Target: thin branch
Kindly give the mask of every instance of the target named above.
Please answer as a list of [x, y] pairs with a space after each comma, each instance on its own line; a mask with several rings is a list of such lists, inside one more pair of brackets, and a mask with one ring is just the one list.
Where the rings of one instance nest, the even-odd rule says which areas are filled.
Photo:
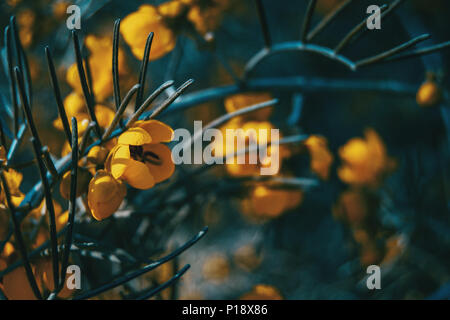
[[396, 54], [406, 50], [420, 42], [421, 42], [430, 38], [430, 34], [423, 34], [390, 50], [384, 52], [380, 54], [356, 62], [356, 65], [358, 68], [363, 66], [367, 66], [384, 60], [395, 55]]
[[114, 23], [113, 40], [112, 63], [113, 86], [114, 91], [113, 92], [116, 110], [118, 110], [121, 103], [120, 87], [119, 82], [118, 60], [119, 50], [119, 39], [120, 23], [120, 19], [116, 19]]
[[91, 132], [95, 127], [95, 123], [91, 121], [86, 129], [83, 134], [80, 145], [79, 149], [79, 153], [80, 157], [82, 157], [88, 145], [88, 141], [90, 137], [91, 133]]
[[183, 252], [193, 245], [205, 235], [208, 229], [206, 226], [202, 231], [201, 231], [192, 239], [185, 243], [185, 244], [166, 256], [156, 261], [151, 263], [140, 269], [125, 275], [121, 276], [116, 279], [105, 284], [95, 289], [89, 291], [83, 294], [78, 295], [74, 299], [76, 300], [87, 299], [119, 286], [148, 272], [169, 261]]
[[[335, 54], [339, 54], [351, 41], [360, 31], [365, 29], [367, 30], [366, 26], [367, 24], [367, 18], [364, 18], [361, 22], [354, 27], [339, 43], [335, 48], [334, 50]], [[381, 12], [382, 11], [389, 9], [388, 5], [384, 5], [380, 7]]]
[[147, 117], [146, 120], [153, 119], [156, 117], [174, 102], [194, 81], [193, 79], [189, 79], [183, 84], [168, 98]]
[[136, 298], [135, 300], [146, 300], [157, 294], [163, 290], [167, 288], [180, 279], [183, 274], [190, 268], [190, 264], [187, 264], [178, 272], [170, 279], [164, 283]]
[[115, 128], [119, 122], [121, 118], [133, 96], [138, 90], [141, 86], [138, 84], [136, 84], [129, 90], [124, 99], [121, 103], [110, 125], [104, 133], [102, 137], [102, 141], [104, 141], [108, 138]]
[[10, 25], [12, 33], [13, 33], [16, 50], [17, 58], [17, 66], [20, 66], [21, 70], [23, 70], [25, 74], [25, 81], [26, 79], [25, 85], [28, 101], [31, 106], [32, 96], [32, 92], [31, 77], [29, 65], [28, 60], [25, 54], [22, 44], [21, 44], [17, 26], [16, 25], [16, 19], [13, 15], [10, 19]]
[[137, 110], [130, 118], [127, 122], [126, 126], [124, 127], [129, 128], [140, 118], [140, 117], [157, 97], [168, 88], [173, 85], [174, 81], [171, 80], [164, 83], [151, 94]]
[[83, 61], [79, 43], [78, 36], [75, 30], [72, 31], [72, 37], [73, 41], [77, 67], [81, 85], [82, 89], [85, 99], [89, 115], [91, 119], [94, 123], [96, 133], [99, 138], [101, 135], [101, 131], [95, 112], [95, 104], [91, 93], [88, 86], [86, 77], [83, 65]]
[[14, 70], [17, 83], [22, 103], [23, 110], [27, 119], [28, 126], [30, 129], [32, 135], [35, 139], [39, 146], [40, 149], [42, 147], [41, 142], [39, 138], [38, 132], [35, 125], [32, 115], [31, 110], [31, 108], [29, 104], [29, 100], [27, 99], [24, 84], [23, 76], [21, 71], [19, 67], [15, 67]]
[[48, 46], [46, 46], [45, 49], [50, 77], [53, 90], [58, 110], [59, 116], [62, 122], [63, 127], [66, 137], [67, 141], [70, 141], [71, 137], [71, 131], [67, 116], [63, 102], [56, 73], [52, 57], [50, 50]]
[[14, 136], [17, 137], [19, 129], [19, 120], [20, 118], [18, 110], [17, 90], [16, 85], [13, 68], [12, 51], [11, 33], [9, 25], [5, 29], [5, 33], [4, 37], [6, 52], [6, 61], [8, 70], [9, 82], [10, 92], [13, 109], [13, 118], [14, 123], [13, 124]]
[[142, 100], [143, 94], [145, 87], [145, 83], [148, 66], [149, 59], [154, 33], [152, 32], [151, 31], [147, 38], [143, 57], [141, 64], [139, 75], [139, 81], [140, 87], [137, 94], [135, 104], [135, 110], [138, 110]]
[[17, 136], [12, 142], [8, 151], [7, 160], [10, 161], [11, 161], [19, 147], [23, 139], [27, 126], [25, 123], [22, 123], [19, 129]]
[[308, 34], [307, 38], [308, 42], [312, 41], [315, 37], [331, 23], [337, 16], [351, 4], [353, 0], [345, 0], [347, 1], [341, 3], [331, 12], [319, 22], [317, 26]]
[[194, 144], [197, 140], [202, 138], [205, 131], [210, 129], [215, 128], [223, 124], [236, 117], [252, 112], [265, 108], [272, 106], [278, 103], [278, 99], [273, 99], [271, 100], [255, 104], [224, 115], [212, 121], [205, 126], [204, 126], [202, 130], [193, 136], [192, 139], [187, 140], [181, 149], [185, 150]]
[[56, 221], [53, 200], [51, 193], [51, 189], [47, 177], [47, 172], [44, 163], [42, 159], [43, 157], [40, 146], [39, 141], [32, 136], [31, 141], [33, 145], [40, 174], [43, 187], [44, 188], [46, 208], [49, 216], [50, 237], [52, 253], [52, 267], [54, 284], [54, 288], [57, 288], [59, 284], [59, 270], [57, 240]]
[[450, 47], [450, 41], [448, 41], [443, 43], [435, 45], [429, 46], [430, 47], [416, 49], [410, 52], [408, 52], [391, 57], [385, 60], [388, 61], [392, 61], [403, 60], [433, 53], [440, 50], [445, 49]]
[[265, 45], [265, 48], [268, 49], [271, 47], [271, 38], [266, 15], [262, 0], [256, 0], [257, 10], [263, 36]]
[[71, 145], [72, 147], [72, 158], [71, 181], [70, 198], [68, 212], [69, 212], [69, 216], [67, 224], [67, 232], [65, 236], [65, 249], [63, 253], [62, 264], [60, 279], [59, 290], [62, 290], [65, 282], [65, 277], [68, 264], [69, 261], [70, 249], [72, 245], [73, 237], [73, 233], [74, 221], [76, 209], [76, 198], [78, 166], [78, 135], [77, 122], [75, 116], [72, 119], [72, 127], [73, 129]]
[[[392, 4], [388, 6], [384, 5], [380, 7], [381, 13], [380, 19], [384, 21], [386, 17], [396, 9], [404, 0], [397, 0], [392, 3]], [[354, 43], [369, 31], [369, 29], [367, 28], [362, 28], [362, 31], [353, 35], [351, 39], [349, 39], [351, 43]], [[362, 23], [364, 27], [366, 24], [367, 19], [365, 19]]]
[[50, 172], [52, 176], [56, 178], [58, 175], [58, 173], [52, 160], [49, 151], [48, 146], [44, 146], [41, 150], [44, 162], [46, 167]]
[[310, 0], [307, 7], [303, 20], [302, 30], [301, 35], [301, 42], [306, 44], [307, 40], [307, 36], [310, 29], [311, 22], [317, 2], [317, 0]]

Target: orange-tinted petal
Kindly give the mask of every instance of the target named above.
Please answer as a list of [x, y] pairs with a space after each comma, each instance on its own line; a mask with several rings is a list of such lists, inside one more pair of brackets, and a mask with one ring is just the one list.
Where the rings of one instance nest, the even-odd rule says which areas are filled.
[[131, 157], [129, 147], [128, 145], [118, 145], [117, 148], [116, 148], [111, 151], [111, 158], [110, 171], [112, 175], [115, 179], [117, 179], [121, 178], [125, 171], [129, 163]]
[[154, 179], [155, 183], [158, 183], [167, 179], [173, 174], [175, 169], [175, 165], [172, 160], [171, 150], [165, 145], [161, 144], [148, 144], [144, 146], [144, 155], [146, 152], [150, 152], [158, 157], [161, 163], [157, 165], [147, 162], [146, 164], [150, 172]]
[[154, 177], [152, 175], [147, 165], [139, 161], [136, 161], [131, 159], [128, 163], [126, 170], [123, 176], [124, 180], [130, 185], [135, 188], [144, 190], [153, 187], [155, 183]]
[[131, 145], [138, 146], [151, 143], [152, 139], [150, 135], [143, 129], [138, 127], [134, 127], [129, 129], [125, 132], [120, 135], [118, 140], [118, 144], [127, 145]]
[[174, 133], [171, 127], [157, 120], [149, 120], [147, 121], [139, 121], [135, 123], [135, 126], [143, 129], [149, 133], [152, 139], [152, 143], [168, 142], [172, 141]]

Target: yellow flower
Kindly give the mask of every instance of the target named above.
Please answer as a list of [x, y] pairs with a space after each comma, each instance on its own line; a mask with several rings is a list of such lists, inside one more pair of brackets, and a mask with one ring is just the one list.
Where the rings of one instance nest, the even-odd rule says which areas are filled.
[[279, 290], [272, 286], [264, 284], [259, 284], [255, 286], [254, 286], [252, 290], [241, 297], [240, 300], [282, 300], [283, 298]]
[[[77, 180], [76, 197], [80, 196], [86, 192], [88, 185], [92, 177], [91, 173], [85, 168], [79, 167], [77, 171]], [[60, 193], [62, 197], [68, 200], [70, 199], [71, 177], [71, 172], [69, 169], [63, 176], [60, 183]]]
[[[11, 196], [12, 203], [16, 206], [20, 205], [20, 204], [24, 198], [24, 194], [21, 192], [19, 188], [23, 178], [23, 175], [19, 172], [16, 171], [12, 169], [7, 169], [9, 170], [4, 170], [4, 174]], [[6, 199], [3, 188], [3, 184], [1, 187], [0, 196], [0, 203], [7, 205], [6, 203]]]
[[229, 4], [229, 0], [214, 0], [209, 2], [195, 1], [191, 1], [191, 8], [188, 13], [188, 19], [194, 26], [198, 33], [204, 35], [210, 32], [215, 30], [220, 25], [223, 15], [224, 10], [228, 8]]
[[109, 217], [117, 210], [125, 197], [126, 193], [126, 187], [120, 180], [116, 180], [111, 174], [104, 170], [99, 170], [89, 183], [88, 194], [88, 204], [94, 218], [99, 221]]
[[[238, 94], [227, 97], [224, 102], [225, 108], [228, 113], [236, 111], [243, 108], [274, 99], [269, 93], [246, 93], [244, 94]], [[270, 116], [273, 110], [273, 107], [268, 107], [262, 109], [255, 112], [250, 113], [244, 117], [247, 119], [252, 119], [260, 121], [266, 121]]]
[[[78, 127], [78, 135], [81, 137], [89, 125], [90, 119], [87, 108], [85, 104], [84, 98], [76, 92], [73, 92], [67, 96], [64, 101], [64, 105], [67, 117], [68, 118], [70, 127], [71, 127], [71, 123], [70, 118], [75, 117], [76, 118]], [[108, 107], [100, 104], [95, 105], [95, 113], [98, 121], [101, 128], [107, 128], [111, 123], [116, 113]], [[59, 130], [63, 130], [62, 120], [58, 117], [53, 123], [54, 127]]]
[[93, 146], [89, 151], [87, 156], [87, 160], [92, 163], [98, 165], [100, 165], [104, 163], [108, 155], [109, 151], [106, 147], [100, 146]]
[[365, 132], [365, 139], [359, 138], [354, 138], [348, 141], [347, 144], [339, 149], [339, 154], [344, 164], [338, 170], [338, 175], [342, 181], [349, 184], [358, 185], [377, 186], [381, 181], [385, 174], [393, 170], [395, 163], [386, 153], [386, 149], [381, 139], [373, 129], [367, 129]]
[[[234, 159], [234, 164], [229, 161], [226, 164], [227, 173], [233, 176], [246, 176], [259, 175], [261, 167], [270, 167], [271, 165], [270, 159], [278, 157], [281, 163], [282, 158], [286, 155], [285, 150], [282, 146], [279, 146], [278, 151], [278, 155], [276, 154], [277, 148], [267, 147], [267, 156], [262, 159], [258, 159], [258, 163], [254, 164], [250, 164], [250, 156], [249, 152], [245, 153], [245, 160], [243, 164], [239, 164], [237, 163], [240, 152], [244, 152], [244, 150], [255, 144], [262, 148], [264, 148], [271, 140], [271, 131], [274, 127], [271, 123], [266, 121], [260, 122], [254, 121], [250, 121], [243, 124], [240, 119], [233, 119], [220, 128], [223, 136], [223, 141], [214, 141], [214, 155], [217, 157], [231, 157], [235, 154], [239, 154]], [[226, 133], [228, 129], [231, 130], [243, 129], [239, 131], [235, 131], [237, 135], [234, 139], [226, 139]], [[240, 149], [236, 141], [236, 140], [246, 141], [244, 147]], [[262, 135], [259, 133], [266, 131], [267, 135]]]
[[[85, 40], [85, 44], [90, 53], [89, 58], [89, 66], [91, 71], [93, 87], [92, 89], [97, 101], [103, 101], [111, 95], [113, 91], [112, 66], [112, 39], [109, 37], [97, 37], [92, 35], [88, 35]], [[82, 94], [82, 90], [76, 63], [74, 63], [68, 68], [66, 75], [66, 81], [78, 94]], [[126, 74], [127, 68], [124, 53], [119, 49], [118, 67], [119, 75], [123, 75]]]
[[227, 278], [230, 272], [229, 264], [227, 259], [224, 255], [220, 254], [214, 254], [205, 261], [203, 265], [203, 277], [208, 280], [218, 282], [220, 282]]
[[236, 265], [245, 270], [249, 272], [257, 268], [261, 264], [262, 260], [262, 255], [257, 252], [253, 245], [245, 245], [240, 247], [235, 251], [234, 256], [234, 261]]
[[270, 219], [278, 217], [284, 212], [300, 205], [303, 200], [303, 192], [299, 190], [292, 190], [272, 189], [262, 185], [260, 185], [254, 188], [249, 199], [244, 200], [243, 205], [243, 211], [249, 218], [258, 219]]
[[142, 59], [144, 54], [147, 37], [150, 32], [154, 32], [154, 37], [152, 44], [150, 56], [150, 60], [155, 60], [165, 55], [174, 49], [176, 42], [176, 38], [173, 32], [165, 23], [163, 17], [154, 6], [145, 4], [140, 6], [138, 10], [125, 17], [122, 21], [120, 30], [125, 41], [130, 47], [136, 58]]
[[423, 83], [417, 92], [416, 99], [418, 105], [422, 107], [432, 107], [438, 105], [442, 100], [442, 91], [436, 81], [430, 79]]
[[307, 147], [310, 154], [311, 159], [310, 166], [312, 171], [318, 175], [321, 179], [326, 180], [329, 178], [330, 167], [333, 161], [333, 156], [329, 150], [327, 145], [327, 141], [324, 137], [312, 135], [305, 142], [306, 147]]
[[161, 142], [171, 142], [173, 135], [173, 131], [170, 127], [159, 121], [155, 120], [139, 121], [131, 128], [118, 137], [118, 145], [111, 151], [106, 164], [106, 168], [110, 171], [115, 179], [120, 179], [124, 180], [133, 187], [139, 189], [147, 189], [152, 187], [157, 183], [161, 182], [169, 178], [174, 172], [175, 166], [172, 160], [170, 149]]
[[159, 13], [160, 14], [166, 18], [175, 18], [183, 14], [183, 13], [186, 8], [186, 4], [181, 1], [176, 0], [172, 0], [172, 1], [165, 2], [159, 5], [157, 9]]

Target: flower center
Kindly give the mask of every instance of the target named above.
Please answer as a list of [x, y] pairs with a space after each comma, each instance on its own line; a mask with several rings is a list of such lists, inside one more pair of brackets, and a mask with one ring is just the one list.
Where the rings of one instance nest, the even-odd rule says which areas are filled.
[[131, 156], [134, 160], [139, 161], [145, 163], [150, 163], [156, 165], [161, 165], [162, 163], [162, 159], [155, 153], [151, 151], [145, 151], [144, 153], [144, 150], [142, 146], [134, 146], [130, 145], [129, 147]]

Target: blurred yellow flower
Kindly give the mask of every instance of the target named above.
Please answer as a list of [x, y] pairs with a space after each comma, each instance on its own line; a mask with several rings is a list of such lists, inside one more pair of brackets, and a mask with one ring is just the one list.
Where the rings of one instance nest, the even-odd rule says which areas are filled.
[[251, 291], [243, 295], [240, 299], [241, 300], [282, 300], [283, 298], [279, 290], [274, 287], [270, 285], [263, 284], [259, 284], [255, 286], [254, 286]]
[[157, 120], [137, 121], [134, 126], [118, 137], [118, 145], [111, 151], [107, 161], [106, 167], [112, 174], [115, 179], [120, 179], [124, 180], [133, 187], [139, 189], [147, 189], [152, 187], [157, 183], [161, 182], [169, 178], [173, 173], [175, 169], [170, 150], [167, 146], [162, 144], [162, 142], [170, 142], [173, 137], [173, 130], [165, 124]]
[[134, 56], [138, 59], [142, 59], [144, 54], [147, 37], [150, 32], [154, 32], [154, 37], [152, 44], [150, 56], [150, 60], [155, 60], [165, 55], [174, 49], [176, 42], [176, 37], [172, 30], [165, 24], [163, 17], [159, 12], [157, 8], [151, 5], [144, 4], [140, 6], [138, 10], [130, 14], [123, 19], [121, 23], [121, 33], [125, 41], [130, 47]]
[[372, 129], [365, 130], [365, 139], [359, 138], [354, 138], [348, 141], [346, 145], [342, 146], [339, 150], [339, 154], [343, 162], [342, 166], [338, 170], [338, 177], [344, 182], [354, 185], [358, 185], [377, 186], [381, 181], [385, 174], [393, 170], [395, 166], [395, 161], [388, 157], [385, 146], [378, 134]]
[[[71, 123], [70, 119], [74, 117], [76, 118], [78, 127], [78, 135], [82, 136], [85, 131], [90, 123], [90, 119], [86, 105], [83, 97], [76, 92], [72, 92], [65, 98], [64, 102], [64, 106], [69, 123], [71, 128]], [[97, 104], [95, 107], [95, 114], [100, 127], [104, 129], [108, 127], [111, 123], [115, 115], [114, 111], [105, 105]], [[62, 120], [59, 117], [53, 121], [54, 127], [59, 130], [63, 130]]]
[[[225, 108], [228, 113], [236, 111], [243, 108], [274, 99], [269, 93], [246, 93], [244, 94], [238, 94], [227, 97], [224, 102]], [[267, 107], [244, 116], [240, 116], [250, 120], [250, 119], [260, 121], [267, 121], [273, 111], [273, 107]]]
[[87, 160], [91, 163], [98, 165], [102, 165], [105, 162], [109, 152], [108, 148], [102, 146], [96, 145], [90, 149], [87, 155]]
[[107, 218], [113, 214], [119, 207], [126, 195], [126, 187], [120, 180], [116, 180], [111, 174], [104, 170], [99, 170], [92, 179], [89, 184], [88, 193], [88, 205], [94, 218], [99, 221]]
[[[23, 174], [13, 169], [8, 169], [3, 171], [11, 196], [12, 203], [18, 207], [24, 198], [24, 194], [20, 190], [20, 185], [23, 179]], [[4, 192], [3, 185], [1, 185], [0, 198], [0, 204], [7, 206], [5, 193]]]
[[313, 135], [305, 141], [306, 148], [307, 147], [310, 154], [311, 159], [310, 166], [312, 171], [318, 175], [321, 179], [326, 180], [329, 178], [330, 167], [333, 162], [334, 158], [328, 148], [327, 141], [324, 137]]
[[261, 263], [263, 258], [262, 255], [257, 252], [254, 246], [250, 245], [245, 245], [238, 248], [235, 252], [233, 256], [235, 264], [246, 271], [250, 272], [258, 267]]
[[175, 18], [183, 14], [187, 6], [187, 4], [182, 1], [176, 0], [172, 0], [160, 4], [157, 9], [160, 15], [161, 14], [163, 17], [168, 18]]
[[227, 278], [230, 272], [229, 264], [227, 259], [224, 255], [220, 254], [213, 254], [207, 258], [203, 265], [203, 277], [208, 280], [215, 282], [220, 282]]
[[[86, 193], [87, 188], [92, 177], [92, 174], [86, 169], [80, 166], [77, 171], [77, 180], [76, 197], [78, 197], [85, 193]], [[69, 169], [63, 176], [60, 183], [60, 193], [63, 198], [68, 200], [70, 199], [71, 179], [71, 172]]]
[[432, 107], [438, 105], [442, 100], [442, 91], [440, 87], [436, 81], [430, 79], [424, 82], [420, 87], [417, 92], [416, 97], [416, 101], [419, 106], [424, 107]]
[[189, 0], [184, 2], [186, 2], [190, 5], [190, 9], [187, 16], [188, 20], [193, 24], [198, 33], [204, 36], [209, 32], [214, 31], [220, 24], [222, 20], [224, 11], [228, 8], [230, 4], [230, 0], [215, 0], [203, 1], [204, 0], [191, 1]]
[[284, 212], [300, 205], [303, 200], [303, 192], [300, 190], [290, 190], [274, 189], [261, 185], [259, 185], [253, 189], [249, 199], [245, 199], [242, 204], [242, 210], [249, 218], [260, 219], [270, 219], [278, 217]]
[[[104, 101], [113, 93], [112, 64], [112, 41], [111, 37], [97, 37], [89, 34], [85, 39], [85, 44], [88, 49], [90, 54], [88, 59], [92, 77], [92, 89], [97, 101]], [[76, 63], [73, 63], [68, 69], [66, 75], [66, 81], [78, 94], [82, 95], [82, 90]], [[121, 49], [119, 49], [118, 66], [119, 76], [127, 73], [127, 68], [124, 54]]]
[[[214, 156], [216, 157], [234, 157], [234, 164], [229, 161], [225, 165], [228, 174], [235, 176], [245, 176], [260, 175], [260, 167], [272, 167], [271, 159], [279, 158], [279, 163], [287, 154], [286, 149], [279, 145], [277, 149], [267, 145], [271, 142], [271, 129], [274, 129], [273, 125], [267, 121], [257, 122], [259, 121], [251, 121], [243, 123], [240, 119], [233, 119], [218, 129], [222, 131], [223, 136], [226, 137], [227, 130], [232, 130], [236, 135], [234, 139], [228, 139], [224, 138], [222, 142], [215, 140], [213, 144]], [[259, 158], [256, 164], [250, 163], [250, 156], [249, 152], [244, 153], [245, 160], [243, 164], [238, 164], [238, 156], [252, 145], [257, 145], [259, 149], [267, 147], [267, 153], [263, 159]], [[239, 146], [237, 141], [245, 141], [245, 145]], [[267, 134], [261, 134], [261, 132], [267, 132]], [[277, 169], [279, 170], [280, 164]]]

